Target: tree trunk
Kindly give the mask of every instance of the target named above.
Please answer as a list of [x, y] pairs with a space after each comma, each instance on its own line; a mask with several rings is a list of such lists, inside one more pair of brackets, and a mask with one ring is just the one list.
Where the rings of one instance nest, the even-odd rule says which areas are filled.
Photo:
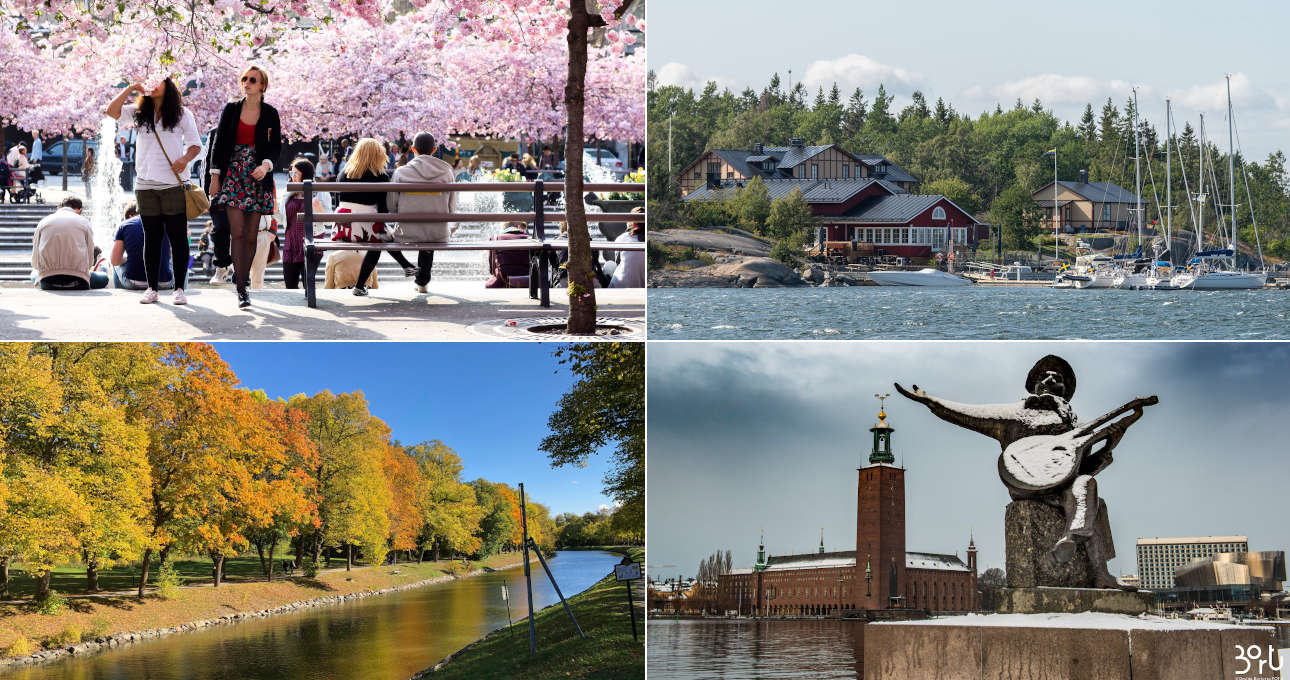
[[[9, 557], [0, 557], [0, 599], [8, 598], [9, 563]], [[2, 148], [3, 137], [3, 133], [0, 131], [0, 148]]]
[[161, 549], [159, 554], [158, 565], [163, 565], [167, 562], [170, 550], [173, 547], [169, 544], [168, 544]]
[[50, 587], [52, 574], [52, 570], [43, 570], [39, 572], [37, 583], [37, 588], [34, 599], [37, 601], [42, 601], [48, 598], [50, 594]]
[[274, 554], [277, 542], [276, 539], [269, 544], [269, 559], [268, 580], [271, 584], [273, 580], [274, 562]]
[[152, 554], [152, 548], [150, 547], [145, 550], [143, 558], [141, 574], [138, 587], [138, 598], [142, 599], [144, 594], [144, 590], [148, 577]]
[[218, 588], [222, 581], [225, 556], [221, 554], [211, 554], [214, 561], [213, 569], [214, 587]]
[[568, 279], [569, 309], [566, 332], [573, 334], [593, 334], [596, 326], [596, 306], [593, 251], [591, 251], [583, 195], [583, 159], [585, 84], [590, 17], [582, 0], [574, 0], [571, 4], [571, 13], [567, 36], [569, 56], [565, 94], [566, 122], [565, 158], [566, 162], [565, 185], [566, 222], [569, 242]]
[[295, 541], [295, 566], [298, 570], [303, 567], [304, 540], [303, 535], [297, 537]]
[[270, 561], [266, 563], [264, 550], [263, 547], [263, 542], [259, 541], [254, 541], [262, 568], [262, 570], [271, 582], [271, 553], [270, 556]]
[[419, 551], [418, 560], [418, 564], [422, 564], [424, 562], [425, 550], [422, 546]]
[[[321, 536], [317, 531], [313, 535], [313, 543], [312, 547], [313, 553], [313, 559], [316, 565], [320, 559], [320, 555], [322, 546], [322, 540]], [[328, 557], [328, 564], [330, 561], [330, 557]]]
[[86, 573], [87, 581], [87, 591], [92, 593], [100, 591], [99, 581], [98, 564], [97, 559], [92, 558], [87, 561]]
[[433, 561], [437, 563], [440, 559], [440, 542], [437, 538], [434, 543]]
[[353, 552], [352, 554], [353, 545], [347, 542], [346, 547], [346, 571], [351, 571], [353, 562]]

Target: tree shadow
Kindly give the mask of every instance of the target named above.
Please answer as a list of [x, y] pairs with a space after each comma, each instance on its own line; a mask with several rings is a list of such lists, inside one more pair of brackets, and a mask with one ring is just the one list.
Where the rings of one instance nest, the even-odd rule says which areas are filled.
[[332, 586], [317, 579], [301, 576], [294, 576], [286, 579], [294, 584], [317, 590], [326, 591], [332, 591], [336, 590]]

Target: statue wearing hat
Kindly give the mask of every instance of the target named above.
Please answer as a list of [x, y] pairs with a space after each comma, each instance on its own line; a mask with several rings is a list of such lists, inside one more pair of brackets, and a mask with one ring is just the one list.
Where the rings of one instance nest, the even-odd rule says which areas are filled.
[[[1036, 501], [1061, 509], [1066, 528], [1052, 545], [1046, 546], [1047, 558], [1055, 568], [1048, 573], [1070, 573], [1072, 569], [1062, 569], [1078, 554], [1087, 558], [1087, 567], [1074, 570], [1088, 576], [1074, 582], [1053, 577], [1028, 585], [1123, 588], [1109, 572], [1105, 563], [1115, 556], [1106, 505], [1098, 495], [1095, 475], [1112, 463], [1112, 452], [1130, 425], [1143, 415], [1143, 407], [1158, 403], [1158, 397], [1137, 398], [1089, 423], [1081, 423], [1069, 403], [1077, 384], [1072, 367], [1062, 358], [1048, 354], [1031, 368], [1024, 384], [1029, 395], [1017, 403], [981, 405], [957, 403], [929, 396], [915, 384], [910, 391], [898, 384], [894, 385], [901, 394], [928, 407], [934, 415], [948, 422], [983, 434], [999, 441], [1002, 450], [998, 462], [999, 475], [1014, 501]], [[1009, 583], [1013, 582], [1012, 559], [1015, 546], [1009, 545]]]

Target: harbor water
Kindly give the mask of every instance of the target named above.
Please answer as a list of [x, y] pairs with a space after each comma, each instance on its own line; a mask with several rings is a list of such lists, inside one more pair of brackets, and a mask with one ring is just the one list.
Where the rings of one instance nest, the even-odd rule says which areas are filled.
[[863, 677], [863, 634], [865, 623], [861, 621], [825, 620], [671, 619], [664, 617], [649, 619], [647, 641], [648, 675], [651, 680], [681, 680], [716, 679], [765, 680], [785, 678], [799, 678], [805, 680], [852, 680]]
[[852, 287], [745, 289], [719, 288], [659, 288], [648, 290], [648, 337], [657, 340], [688, 339], [942, 339], [965, 340], [1106, 339], [1129, 340], [1181, 339], [1290, 340], [1290, 292], [1284, 290], [1176, 291], [1081, 290], [1040, 287], [987, 287], [933, 288], [868, 286]]

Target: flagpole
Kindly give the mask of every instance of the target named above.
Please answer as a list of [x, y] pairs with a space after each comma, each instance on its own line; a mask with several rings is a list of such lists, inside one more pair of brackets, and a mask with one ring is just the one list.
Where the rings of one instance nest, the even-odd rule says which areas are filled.
[[1058, 228], [1057, 224], [1058, 212], [1058, 186], [1057, 163], [1057, 149], [1055, 146], [1053, 151], [1054, 165], [1054, 202], [1053, 211], [1054, 233], [1054, 253], [1055, 261], [1059, 261], [1058, 242]]

